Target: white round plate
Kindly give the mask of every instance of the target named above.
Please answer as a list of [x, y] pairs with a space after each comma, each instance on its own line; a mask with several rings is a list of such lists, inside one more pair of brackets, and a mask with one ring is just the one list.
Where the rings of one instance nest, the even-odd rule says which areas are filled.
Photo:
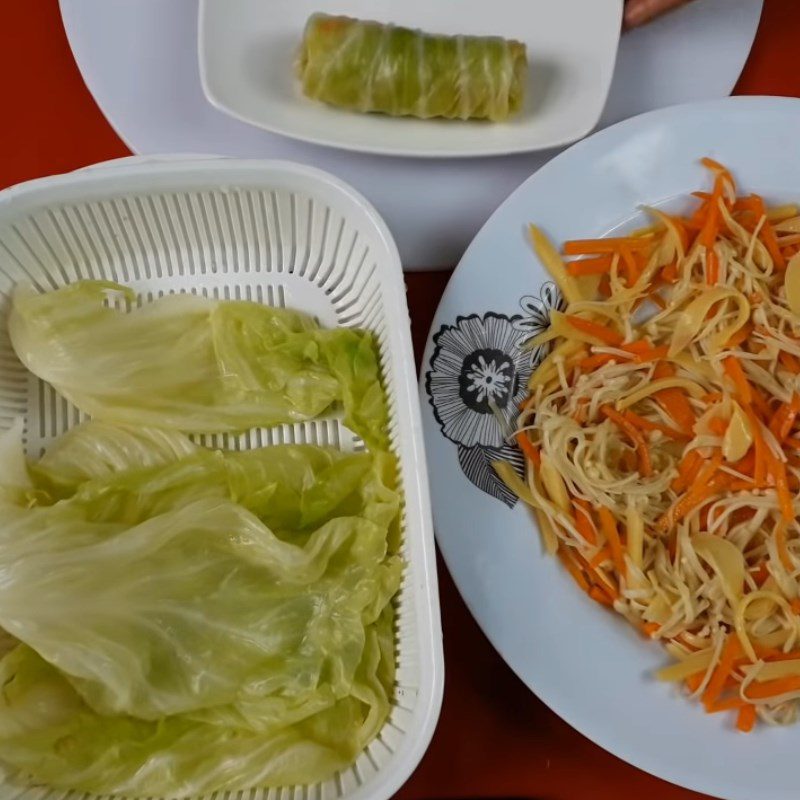
[[800, 99], [739, 97], [655, 111], [613, 126], [573, 146], [530, 177], [496, 211], [470, 245], [450, 281], [435, 317], [423, 362], [421, 394], [436, 535], [448, 567], [475, 618], [501, 655], [532, 691], [573, 727], [607, 750], [641, 769], [685, 787], [732, 800], [794, 800], [797, 796], [797, 754], [800, 750], [800, 725], [784, 729], [760, 726], [750, 735], [737, 734], [729, 714], [708, 715], [673, 688], [652, 680], [652, 670], [668, 661], [662, 649], [578, 591], [557, 560], [543, 553], [532, 516], [503, 496], [488, 466], [502, 440], [494, 415], [466, 387], [489, 375], [501, 389], [522, 384], [520, 392], [495, 391], [494, 402], [505, 407], [519, 399], [532, 364], [517, 349], [520, 342], [545, 326], [553, 297], [546, 273], [533, 254], [525, 235], [527, 223], [536, 222], [554, 241], [599, 236], [631, 222], [639, 205], [675, 204], [709, 181], [697, 159], [708, 155], [730, 166], [744, 191], [758, 191], [774, 202], [800, 198], [800, 163], [797, 136], [800, 126]]
[[[286, 138], [243, 123], [214, 108], [203, 95], [198, 68], [197, 0], [59, 0], [65, 28], [79, 68], [98, 105], [124, 141], [136, 154], [187, 153], [295, 160], [335, 173], [371, 200], [392, 230], [405, 268], [452, 267], [489, 214], [521, 181], [553, 156], [554, 151], [458, 161], [414, 159], [347, 153]], [[681, 102], [722, 97], [731, 91], [747, 58], [758, 24], [763, 0], [696, 0], [642, 29], [622, 35], [611, 91], [600, 125], [604, 126], [647, 110]], [[384, 0], [381, 8], [400, 0]], [[472, 4], [488, 0], [463, 0]]]

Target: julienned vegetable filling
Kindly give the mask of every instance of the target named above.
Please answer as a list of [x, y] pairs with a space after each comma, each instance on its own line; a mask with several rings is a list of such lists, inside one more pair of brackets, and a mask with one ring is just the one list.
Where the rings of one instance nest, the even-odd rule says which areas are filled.
[[[394, 672], [393, 596], [400, 585], [398, 507], [393, 456], [388, 452], [386, 407], [374, 341], [364, 330], [324, 330], [304, 314], [252, 304], [174, 295], [128, 311], [129, 290], [111, 283], [85, 282], [42, 295], [18, 286], [8, 328], [16, 351], [26, 366], [95, 418], [60, 437], [36, 463], [23, 458], [21, 419], [0, 441], [0, 762], [50, 786], [124, 795], [192, 795], [214, 790], [315, 783], [348, 766], [381, 728], [389, 712]], [[243, 430], [252, 426], [311, 419], [342, 406], [346, 422], [369, 445], [369, 452], [351, 453], [308, 445], [282, 445], [241, 452], [210, 450], [192, 443], [186, 433]]]
[[531, 346], [552, 342], [550, 353], [533, 374], [514, 437], [527, 458], [524, 479], [506, 462], [495, 465], [500, 476], [519, 497], [534, 507], [547, 550], [557, 555], [579, 586], [594, 600], [620, 613], [645, 635], [662, 642], [673, 661], [657, 673], [661, 680], [678, 682], [710, 712], [735, 711], [737, 729], [750, 732], [758, 718], [769, 723], [794, 722], [800, 699], [800, 529], [797, 518], [800, 475], [800, 217], [797, 206], [768, 207], [758, 194], [738, 195], [732, 173], [712, 159], [702, 159], [714, 177], [711, 191], [693, 193], [699, 202], [686, 217], [651, 209], [652, 225], [624, 237], [565, 242], [562, 257], [537, 228], [530, 226], [534, 247], [560, 287], [566, 308], [553, 312], [550, 329], [530, 342]]

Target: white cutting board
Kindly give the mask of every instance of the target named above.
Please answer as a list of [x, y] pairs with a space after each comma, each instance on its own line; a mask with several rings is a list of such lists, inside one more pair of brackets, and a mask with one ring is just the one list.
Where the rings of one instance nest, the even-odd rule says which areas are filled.
[[[213, 108], [204, 97], [199, 78], [197, 50], [197, 0], [60, 0], [66, 31], [81, 72], [96, 101], [122, 139], [138, 154], [187, 152], [291, 159], [324, 168], [347, 180], [372, 201], [393, 232], [406, 269], [452, 266], [493, 209], [520, 183], [557, 151], [465, 160], [411, 159], [351, 153], [299, 142], [242, 123]], [[762, 0], [697, 0], [645, 28], [623, 35], [611, 92], [601, 126], [650, 109], [676, 103], [723, 96], [731, 92], [749, 52], [760, 15]]]

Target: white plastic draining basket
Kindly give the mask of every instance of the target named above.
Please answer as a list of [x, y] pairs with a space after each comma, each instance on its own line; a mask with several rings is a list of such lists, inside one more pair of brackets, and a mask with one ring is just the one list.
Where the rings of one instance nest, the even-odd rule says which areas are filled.
[[[30, 456], [38, 456], [47, 444], [81, 419], [76, 408], [24, 369], [9, 346], [6, 322], [11, 290], [16, 282], [24, 280], [44, 291], [84, 278], [107, 279], [131, 285], [144, 300], [170, 292], [195, 292], [214, 297], [245, 299], [303, 310], [316, 316], [324, 325], [362, 327], [373, 331], [379, 344], [382, 370], [389, 400], [391, 445], [399, 460], [404, 501], [402, 554], [407, 566], [397, 601], [396, 646], [397, 676], [391, 715], [377, 738], [363, 752], [352, 767], [320, 784], [227, 793], [227, 800], [382, 800], [391, 796], [415, 769], [431, 738], [440, 710], [443, 682], [443, 660], [431, 513], [405, 290], [397, 249], [383, 221], [365, 200], [341, 181], [321, 171], [285, 162], [202, 159], [125, 159], [78, 172], [29, 182], [0, 192], [0, 431], [22, 414], [26, 422], [26, 446]], [[208, 443], [232, 448], [284, 442], [312, 442], [356, 450], [362, 443], [334, 419], [255, 431], [243, 437], [209, 437]], [[86, 795], [23, 785], [17, 777], [6, 776], [0, 787], [0, 800], [74, 800]]]

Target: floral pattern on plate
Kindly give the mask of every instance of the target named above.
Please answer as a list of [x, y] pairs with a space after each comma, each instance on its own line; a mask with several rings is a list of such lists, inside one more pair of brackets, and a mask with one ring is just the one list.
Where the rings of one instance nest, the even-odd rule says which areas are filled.
[[443, 435], [457, 446], [459, 464], [466, 478], [478, 488], [512, 508], [517, 498], [500, 480], [492, 467], [492, 461], [503, 460], [510, 462], [521, 475], [524, 468], [524, 458], [516, 445], [507, 441], [508, 434], [514, 427], [519, 405], [526, 396], [528, 379], [547, 351], [546, 346], [529, 349], [522, 347], [528, 340], [549, 327], [551, 310], [561, 307], [561, 297], [556, 286], [550, 282], [543, 284], [538, 297], [526, 296], [519, 301], [523, 314], [508, 316], [494, 312], [458, 317], [453, 325], [443, 325], [433, 338], [435, 347], [426, 376], [426, 390], [435, 417]]

